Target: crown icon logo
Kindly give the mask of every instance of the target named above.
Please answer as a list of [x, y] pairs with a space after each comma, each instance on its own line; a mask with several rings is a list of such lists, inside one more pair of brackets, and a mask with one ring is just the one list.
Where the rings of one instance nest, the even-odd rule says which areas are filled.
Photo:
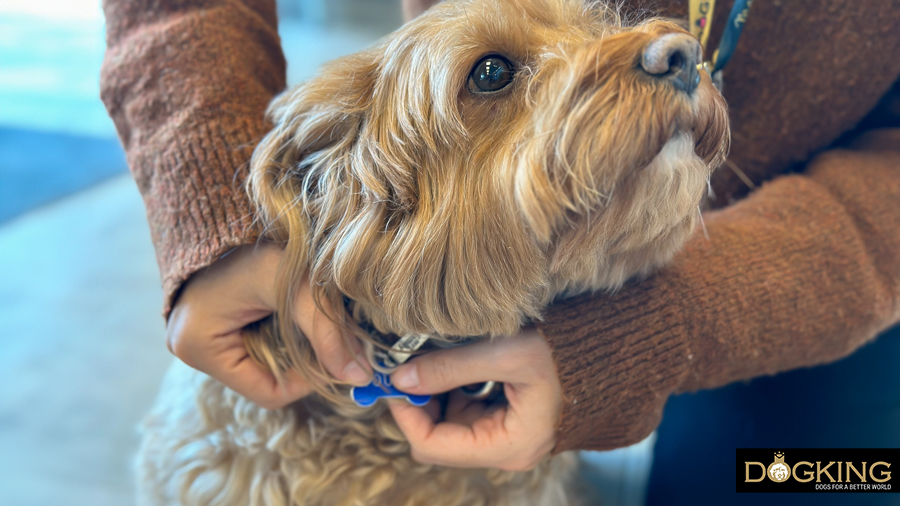
[[775, 462], [784, 462], [784, 453], [782, 452], [775, 452], [774, 457], [775, 455]]

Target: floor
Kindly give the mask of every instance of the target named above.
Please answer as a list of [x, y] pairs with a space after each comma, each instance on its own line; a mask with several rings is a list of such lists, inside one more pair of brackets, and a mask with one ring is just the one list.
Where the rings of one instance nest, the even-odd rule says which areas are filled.
[[130, 176], [122, 175], [24, 215], [0, 226], [0, 335], [3, 342], [0, 364], [0, 482], [4, 504], [24, 506], [57, 504], [109, 506], [132, 504], [131, 458], [138, 443], [136, 424], [150, 406], [161, 376], [171, 360], [163, 344], [164, 326], [158, 312], [162, 295], [141, 199]]
[[[3, 505], [32, 506], [65, 504], [71, 506], [133, 504], [132, 460], [139, 441], [136, 426], [153, 401], [161, 377], [172, 360], [163, 344], [164, 326], [159, 314], [161, 299], [157, 267], [141, 200], [127, 169], [112, 126], [99, 99], [98, 75], [104, 48], [103, 22], [98, 0], [36, 0], [0, 3], [0, 279], [0, 487]], [[289, 84], [309, 78], [320, 63], [367, 46], [400, 24], [399, 3], [393, 0], [282, 0], [280, 31], [288, 61]], [[599, 485], [606, 504], [642, 505], [653, 445], [653, 439], [621, 452], [586, 455], [588, 477]]]

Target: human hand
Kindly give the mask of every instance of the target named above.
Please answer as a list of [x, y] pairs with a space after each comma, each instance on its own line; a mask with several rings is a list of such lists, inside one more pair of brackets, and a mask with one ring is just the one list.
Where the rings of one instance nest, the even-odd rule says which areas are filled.
[[[172, 310], [167, 327], [167, 344], [170, 351], [188, 365], [209, 375], [262, 407], [270, 409], [280, 408], [309, 394], [311, 388], [296, 372], [288, 371], [280, 384], [272, 372], [252, 360], [244, 344], [242, 332], [247, 325], [267, 317], [276, 310], [275, 278], [282, 251], [272, 243], [240, 247], [194, 275], [185, 285]], [[316, 307], [312, 293], [307, 283], [302, 283], [293, 309], [295, 321], [308, 339], [325, 369], [337, 379], [357, 385], [367, 385], [371, 374], [358, 342], [353, 340], [354, 350], [346, 350], [339, 327]]]
[[549, 346], [536, 330], [530, 329], [516, 336], [433, 352], [417, 357], [399, 368], [391, 377], [392, 384], [402, 391], [413, 394], [435, 394], [449, 391], [464, 385], [489, 381], [503, 382], [507, 405], [492, 405], [467, 398], [457, 392], [451, 394], [444, 420], [436, 424], [433, 411], [413, 406], [403, 401], [391, 401], [389, 405], [396, 422], [409, 441], [413, 458], [418, 462], [458, 467], [488, 467], [514, 471], [531, 470], [555, 446], [555, 431], [562, 406], [562, 391]]

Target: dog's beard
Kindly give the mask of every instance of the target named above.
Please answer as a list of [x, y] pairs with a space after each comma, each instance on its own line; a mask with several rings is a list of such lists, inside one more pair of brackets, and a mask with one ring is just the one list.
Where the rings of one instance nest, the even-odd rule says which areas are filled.
[[[517, 205], [540, 241], [551, 242], [573, 217], [606, 212], [611, 207], [627, 207], [635, 214], [654, 211], [638, 195], [616, 191], [646, 176], [646, 170], [668, 142], [687, 133], [694, 139], [696, 150], [680, 150], [679, 166], [696, 168], [705, 176], [721, 162], [728, 148], [728, 125], [724, 102], [705, 74], [699, 88], [691, 95], [680, 92], [666, 83], [648, 79], [634, 70], [634, 56], [651, 36], [635, 37], [633, 32], [621, 32], [571, 51], [550, 55], [532, 80], [538, 89], [533, 121], [520, 149], [522, 153], [514, 174]], [[665, 33], [676, 28], [667, 22], [653, 22], [645, 29], [652, 33]], [[620, 235], [616, 230], [597, 230], [597, 236]], [[634, 227], [624, 226], [623, 233], [636, 233]], [[649, 184], [640, 191], [659, 192]], [[661, 205], [657, 212], [664, 213], [666, 207]], [[701, 197], [691, 197], [696, 205]]]
[[692, 233], [699, 217], [699, 203], [702, 198], [708, 173], [707, 165], [694, 153], [694, 142], [688, 133], [682, 132], [669, 139], [652, 161], [637, 174], [611, 191], [608, 203], [603, 211], [579, 215], [559, 234], [552, 251], [550, 269], [553, 277], [555, 293], [568, 296], [596, 289], [615, 290], [631, 277], [645, 275], [667, 263]]
[[[644, 275], [668, 262], [694, 230], [709, 175], [725, 158], [730, 140], [725, 102], [705, 74], [699, 87], [690, 95], [634, 72], [633, 57], [644, 41], [624, 31], [570, 52], [553, 53], [533, 80], [540, 85], [530, 131], [518, 152], [519, 158], [514, 170], [515, 198], [522, 215], [538, 240], [547, 245], [549, 296], [570, 295], [590, 290], [616, 290], [631, 277]], [[641, 28], [653, 34], [675, 29], [669, 22], [652, 22]]]

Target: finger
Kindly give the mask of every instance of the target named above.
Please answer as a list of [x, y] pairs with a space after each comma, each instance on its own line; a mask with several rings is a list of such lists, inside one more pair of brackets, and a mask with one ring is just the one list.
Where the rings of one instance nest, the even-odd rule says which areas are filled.
[[289, 371], [284, 374], [280, 383], [269, 371], [263, 369], [249, 357], [233, 370], [233, 375], [224, 374], [223, 378], [227, 381], [234, 378], [234, 386], [224, 383], [240, 394], [262, 407], [268, 409], [280, 409], [308, 395], [314, 391], [296, 372]]
[[178, 356], [177, 350], [180, 340], [184, 333], [187, 318], [185, 313], [180, 306], [175, 306], [170, 313], [166, 326], [166, 344], [167, 348], [171, 354]]
[[[475, 434], [486, 431], [480, 440], [498, 440], [505, 443], [496, 448], [487, 447], [491, 451], [482, 458], [481, 464], [509, 471], [526, 471], [534, 468], [546, 454], [550, 452], [555, 445], [555, 429], [559, 410], [552, 408], [554, 400], [542, 386], [545, 382], [517, 387], [508, 383], [504, 385], [506, 395], [520, 399], [519, 404], [493, 403], [473, 401], [458, 390], [450, 393], [444, 421], [473, 427]], [[470, 466], [464, 462], [460, 464], [465, 467]]]
[[191, 367], [198, 368], [194, 357], [202, 355], [202, 345], [203, 341], [202, 334], [197, 330], [200, 325], [196, 316], [196, 311], [192, 311], [190, 306], [180, 305], [173, 308], [166, 326], [166, 346], [170, 352]]
[[230, 348], [219, 350], [201, 363], [199, 369], [214, 377], [228, 387], [266, 409], [275, 409], [283, 407], [311, 393], [311, 387], [294, 371], [286, 371], [280, 383], [272, 373], [252, 360], [241, 340], [237, 338]]
[[249, 309], [255, 312], [261, 310], [269, 314], [275, 310], [277, 302], [276, 284], [278, 270], [283, 252], [281, 248], [271, 243], [261, 242], [256, 244], [235, 248], [206, 269], [197, 281], [201, 284], [212, 309], [222, 307], [223, 302], [234, 306], [225, 308], [228, 314], [243, 321], [241, 326], [264, 317], [254, 315], [253, 319], [242, 318], [242, 311], [234, 310]]
[[190, 318], [176, 314], [170, 321], [167, 339], [174, 354], [186, 364], [213, 377], [235, 391], [262, 406], [271, 409], [282, 407], [310, 393], [309, 385], [295, 372], [290, 371], [284, 375], [283, 380], [280, 384], [272, 373], [252, 360], [246, 348], [240, 330], [222, 336], [208, 337], [200, 336], [195, 330], [191, 330]]
[[424, 354], [401, 366], [391, 377], [392, 383], [399, 389], [405, 392], [420, 394], [433, 394], [446, 392], [465, 385], [490, 381], [514, 383], [528, 383], [538, 381], [545, 375], [544, 371], [538, 371], [536, 365], [543, 365], [544, 359], [539, 361], [526, 340], [513, 337], [478, 343]]
[[511, 451], [515, 451], [503, 427], [504, 410], [500, 409], [481, 418], [471, 425], [446, 422], [435, 424], [426, 411], [402, 401], [390, 401], [389, 407], [395, 420], [411, 445], [412, 457], [419, 462], [457, 467], [496, 467], [499, 463], [509, 459]]
[[327, 300], [322, 300], [322, 309], [329, 313], [324, 313], [317, 307], [308, 283], [304, 282], [297, 295], [294, 306], [293, 316], [296, 323], [310, 342], [320, 363], [336, 379], [360, 386], [367, 385], [371, 380], [371, 371], [359, 345], [355, 337], [346, 343], [340, 328], [329, 315], [333, 314]]
[[173, 307], [167, 323], [167, 346], [172, 353], [184, 359], [183, 355], [178, 350], [179, 345], [200, 344], [211, 336], [228, 335], [251, 323], [267, 317], [274, 311], [276, 297], [274, 285], [281, 250], [273, 245], [262, 243], [258, 245], [237, 248], [210, 266], [196, 273], [186, 282]]
[[449, 393], [445, 410], [444, 420], [455, 423], [466, 425], [472, 425], [480, 418], [484, 417], [486, 414], [503, 407], [505, 403], [487, 403], [483, 401], [474, 399], [464, 394], [459, 390], [455, 390]]

